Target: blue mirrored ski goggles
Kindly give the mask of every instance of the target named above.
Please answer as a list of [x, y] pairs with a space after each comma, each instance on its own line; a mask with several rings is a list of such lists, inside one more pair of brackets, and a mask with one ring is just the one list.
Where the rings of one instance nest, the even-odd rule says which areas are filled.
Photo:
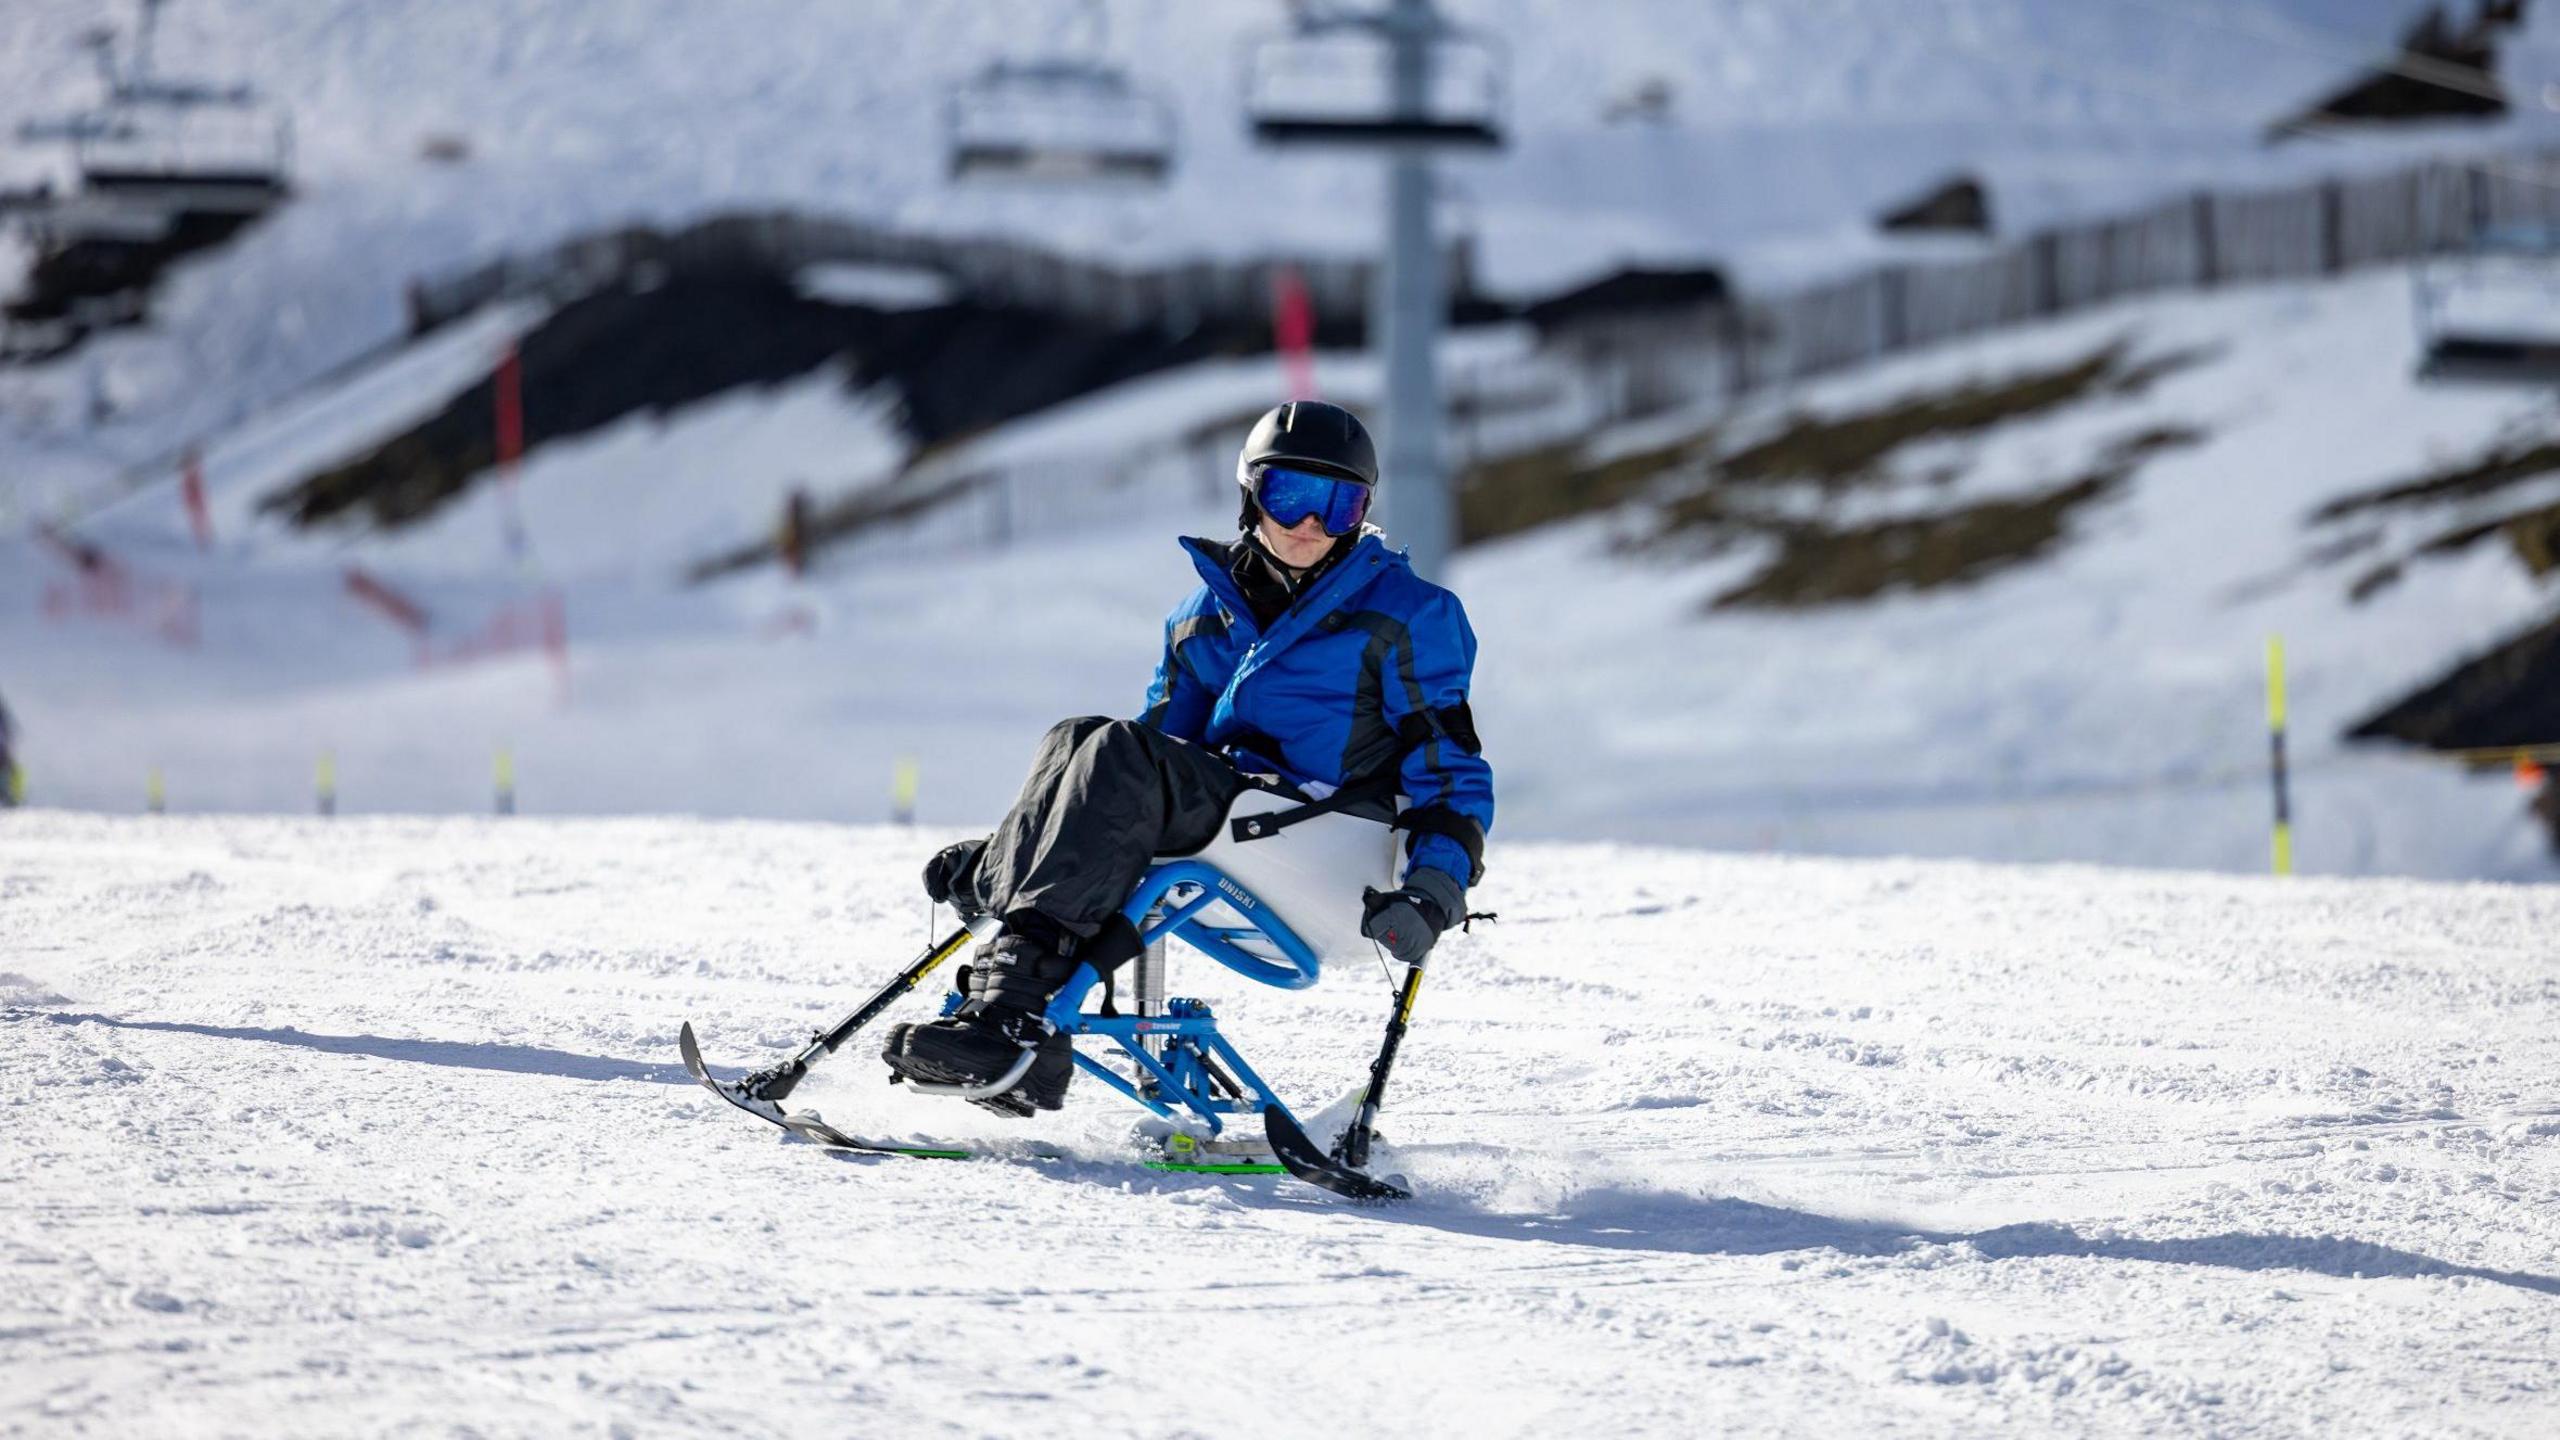
[[1311, 515], [1319, 516], [1325, 533], [1335, 536], [1346, 535], [1361, 527], [1371, 500], [1371, 487], [1356, 481], [1271, 464], [1254, 472], [1254, 497], [1261, 510], [1283, 528], [1295, 527]]

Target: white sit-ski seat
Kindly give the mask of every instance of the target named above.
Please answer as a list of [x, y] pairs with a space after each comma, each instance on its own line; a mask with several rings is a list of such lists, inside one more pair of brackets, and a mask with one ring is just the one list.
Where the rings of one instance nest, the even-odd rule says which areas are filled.
[[1344, 812], [1317, 814], [1247, 840], [1237, 835], [1238, 819], [1299, 809], [1307, 802], [1268, 790], [1249, 789], [1238, 796], [1210, 844], [1186, 855], [1160, 857], [1209, 865], [1243, 891], [1223, 890], [1212, 904], [1191, 916], [1188, 923], [1222, 933], [1231, 944], [1278, 967], [1298, 968], [1264, 930], [1262, 911], [1267, 907], [1323, 961], [1370, 955], [1373, 946], [1360, 932], [1365, 888], [1394, 888], [1400, 836], [1386, 821]]

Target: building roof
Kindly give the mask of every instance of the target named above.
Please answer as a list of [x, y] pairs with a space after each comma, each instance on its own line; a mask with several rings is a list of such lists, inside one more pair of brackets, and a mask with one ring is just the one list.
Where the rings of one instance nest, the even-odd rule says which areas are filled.
[[1734, 298], [1722, 271], [1713, 267], [1681, 269], [1628, 268], [1527, 307], [1523, 315], [1543, 333], [1595, 320], [1647, 314], [1671, 309], [1731, 307]]

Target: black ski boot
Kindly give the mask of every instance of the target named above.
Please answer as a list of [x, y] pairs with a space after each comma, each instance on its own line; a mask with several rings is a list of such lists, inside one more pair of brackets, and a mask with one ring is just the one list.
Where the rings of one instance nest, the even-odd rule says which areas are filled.
[[[1002, 1093], [973, 1099], [980, 1106], [1018, 1119], [1042, 1110], [1060, 1110], [1074, 1071], [1072, 1039], [1049, 1024], [1040, 1012], [1074, 972], [1076, 963], [1031, 934], [1017, 933], [1010, 928], [977, 954], [969, 976], [970, 999], [955, 1016], [927, 1023], [895, 1025], [887, 1033], [881, 1057], [898, 1078], [934, 1084], [985, 1086], [1012, 1072], [1028, 1051], [1032, 1057], [1020, 1080]], [[1034, 921], [1023, 928], [1034, 932], [1045, 927]]]
[[1060, 1110], [1073, 1072], [1072, 1042], [1038, 1015], [1008, 1006], [972, 1002], [954, 1017], [923, 1024], [901, 1024], [890, 1029], [882, 1057], [899, 1078], [933, 1084], [981, 1086], [1003, 1078], [1030, 1051], [1030, 1066], [1010, 1090], [973, 1098], [973, 1103], [1010, 1117], [1025, 1118], [1040, 1110]]

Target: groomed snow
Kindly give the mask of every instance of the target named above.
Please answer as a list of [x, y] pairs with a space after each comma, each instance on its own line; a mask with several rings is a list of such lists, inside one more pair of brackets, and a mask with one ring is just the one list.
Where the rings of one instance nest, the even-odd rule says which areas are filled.
[[[893, 1093], [857, 1045], [801, 1092], [837, 1121], [889, 1135], [1042, 1135], [1073, 1158], [959, 1163], [838, 1159], [731, 1112], [684, 1079], [673, 1033], [690, 1016], [722, 1067], [760, 1063], [839, 1013], [916, 949], [927, 926], [913, 872], [941, 833], [755, 823], [97, 818], [29, 811], [0, 836], [0, 1430], [48, 1434], [1194, 1434], [2551, 1435], [2560, 1419], [2560, 893], [2544, 889], [1694, 855], [1601, 847], [1499, 846], [1480, 902], [1503, 916], [1437, 955], [1384, 1124], [1416, 1202], [1361, 1211], [1287, 1181], [1156, 1176], [1114, 1153], [1134, 1112], [1080, 1086], [1065, 1113], [1014, 1131], [966, 1106]], [[1194, 961], [1175, 987], [1209, 996], [1271, 1080], [1309, 1109], [1357, 1080], [1387, 1004], [1374, 968], [1339, 966], [1311, 993], [1255, 992]]]

